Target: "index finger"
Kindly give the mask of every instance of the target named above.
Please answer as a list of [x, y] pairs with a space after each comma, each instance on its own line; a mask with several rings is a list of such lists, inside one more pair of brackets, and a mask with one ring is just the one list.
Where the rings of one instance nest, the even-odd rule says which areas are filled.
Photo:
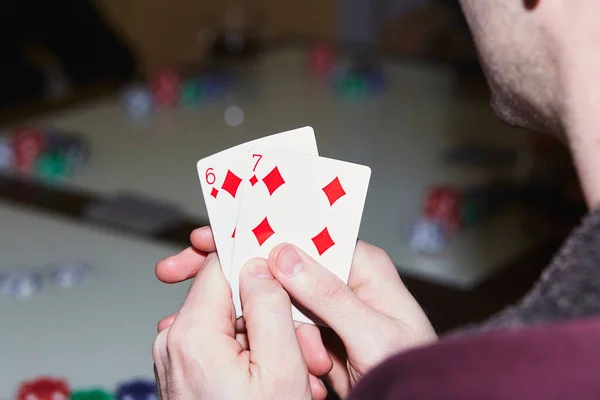
[[208, 225], [194, 230], [190, 235], [190, 239], [192, 246], [187, 248], [176, 255], [172, 256], [160, 261], [156, 264], [155, 271], [157, 278], [165, 283], [178, 283], [192, 278], [198, 274], [204, 263], [208, 254], [217, 250], [216, 249], [211, 229]]

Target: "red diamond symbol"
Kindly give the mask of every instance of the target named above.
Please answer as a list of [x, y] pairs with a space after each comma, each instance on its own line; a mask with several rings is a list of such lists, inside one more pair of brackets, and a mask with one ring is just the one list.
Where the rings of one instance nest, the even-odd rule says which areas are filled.
[[269, 174], [262, 179], [266, 186], [271, 196], [281, 185], [283, 185], [285, 182], [279, 171], [278, 167], [275, 167]]
[[346, 193], [343, 188], [340, 182], [338, 177], [337, 177], [329, 183], [329, 184], [322, 188], [323, 191], [327, 197], [329, 201], [331, 206], [340, 198], [347, 194]]
[[234, 238], [235, 238], [236, 231], [236, 227], [235, 226], [231, 237]]
[[227, 174], [222, 186], [222, 189], [228, 192], [235, 198], [238, 189], [240, 184], [243, 180], [240, 178], [229, 170], [228, 170]]
[[335, 244], [330, 235], [327, 228], [324, 228], [321, 232], [311, 239], [315, 245], [320, 255], [324, 253]]
[[255, 227], [252, 231], [254, 234], [260, 246], [270, 237], [275, 233], [271, 227], [266, 216], [260, 224]]
[[253, 187], [256, 183], [258, 183], [258, 180], [256, 176], [257, 175], [253, 175], [253, 176], [249, 181]]
[[217, 198], [217, 196], [219, 192], [218, 190], [213, 187], [210, 195], [215, 198]]

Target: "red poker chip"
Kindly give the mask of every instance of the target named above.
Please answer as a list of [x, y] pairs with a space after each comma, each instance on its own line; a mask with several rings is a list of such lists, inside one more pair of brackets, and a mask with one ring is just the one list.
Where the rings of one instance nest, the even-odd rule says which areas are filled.
[[42, 132], [36, 128], [22, 128], [14, 131], [12, 137], [14, 163], [17, 170], [22, 173], [30, 173], [34, 168], [36, 159], [43, 150], [44, 144], [44, 138]]
[[48, 377], [41, 377], [33, 380], [22, 382], [18, 390], [16, 400], [68, 400], [71, 393], [67, 380]]

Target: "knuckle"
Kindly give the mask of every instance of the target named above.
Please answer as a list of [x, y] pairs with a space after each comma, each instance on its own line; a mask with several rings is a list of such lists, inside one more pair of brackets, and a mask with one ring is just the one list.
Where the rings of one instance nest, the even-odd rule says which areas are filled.
[[379, 264], [383, 264], [385, 263], [387, 264], [392, 263], [392, 259], [387, 251], [381, 248], [371, 245], [370, 244], [371, 247], [372, 257], [374, 261], [375, 262]]
[[189, 334], [184, 330], [180, 327], [174, 325], [174, 326], [169, 329], [166, 340], [166, 349], [170, 356], [186, 354], [188, 352], [193, 350], [194, 344]]
[[315, 296], [318, 302], [322, 304], [329, 304], [341, 298], [346, 288], [345, 284], [337, 277], [332, 275], [326, 279], [319, 279], [316, 284], [315, 291]]
[[154, 340], [152, 346], [152, 352], [153, 358], [156, 362], [160, 360], [166, 350], [165, 341], [165, 335], [167, 335], [169, 329], [165, 329], [165, 330], [159, 333]]
[[360, 266], [367, 271], [372, 272], [373, 268], [380, 270], [395, 269], [393, 261], [388, 252], [383, 249], [365, 242], [359, 242], [355, 251], [354, 264]]
[[244, 306], [247, 310], [263, 312], [272, 312], [289, 308], [290, 307], [286, 305], [290, 302], [289, 297], [285, 291], [281, 290], [269, 290], [247, 296]]
[[164, 342], [163, 338], [163, 334], [161, 331], [154, 339], [152, 343], [152, 357], [153, 357], [155, 361], [159, 358], [163, 351], [163, 342]]

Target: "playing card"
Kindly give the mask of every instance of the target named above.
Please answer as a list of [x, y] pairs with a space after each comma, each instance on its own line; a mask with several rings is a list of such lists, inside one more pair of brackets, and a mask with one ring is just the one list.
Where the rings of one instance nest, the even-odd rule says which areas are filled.
[[[292, 243], [300, 248], [347, 283], [371, 173], [369, 167], [331, 159], [256, 147], [250, 151], [246, 177], [248, 184], [244, 185], [238, 216], [232, 266], [231, 282], [237, 316], [241, 316], [241, 306], [239, 296], [239, 272], [247, 261], [256, 257], [266, 257], [275, 246], [282, 243]], [[294, 308], [293, 315], [295, 320], [312, 323], [312, 320]]]
[[223, 151], [203, 159], [197, 163], [197, 167], [203, 194], [219, 257], [225, 277], [229, 280], [231, 269], [231, 259], [238, 211], [240, 188], [243, 182], [246, 159], [249, 149], [257, 146], [280, 149], [309, 154], [314, 156], [319, 155], [313, 129], [309, 126], [269, 136], [245, 143]]

